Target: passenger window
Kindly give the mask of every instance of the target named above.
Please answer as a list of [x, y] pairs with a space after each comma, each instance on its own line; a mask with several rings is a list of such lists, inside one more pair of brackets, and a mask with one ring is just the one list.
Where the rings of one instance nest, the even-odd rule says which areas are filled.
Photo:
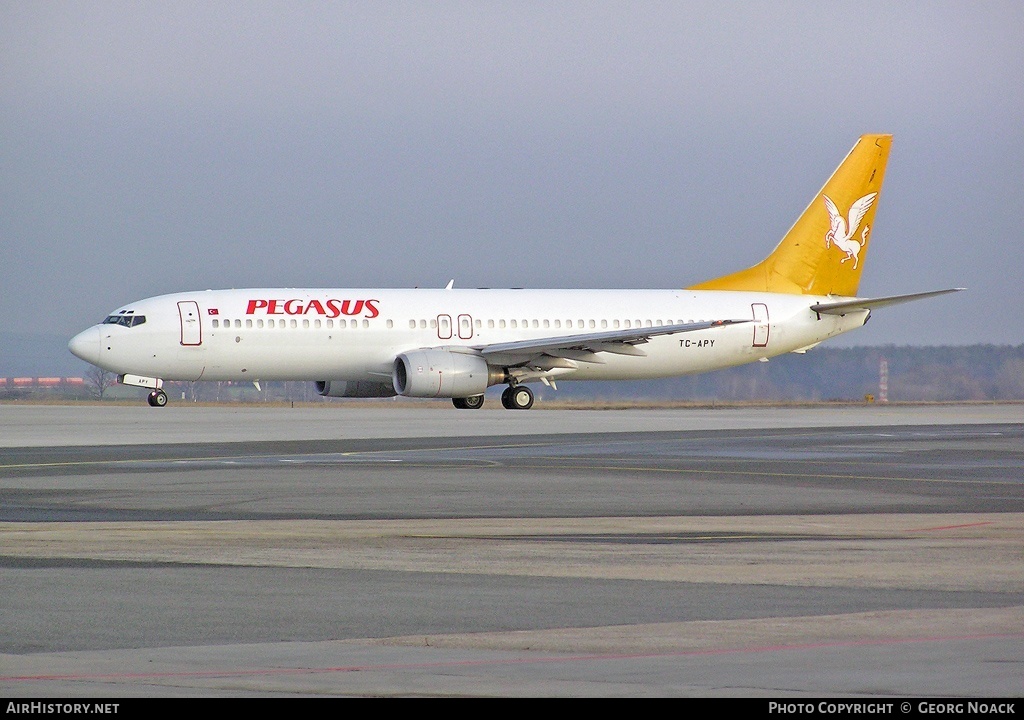
[[258, 320], [257, 321], [257, 327], [259, 328], [263, 328], [264, 326], [264, 320], [260, 319]]
[[297, 322], [294, 318], [290, 320], [290, 325], [293, 329], [297, 327]]
[[241, 327], [241, 320], [237, 319], [235, 320], [234, 321], [234, 327], [238, 329], [242, 328]]
[[212, 320], [212, 327], [214, 328], [218, 328], [219, 326], [219, 322], [217, 319], [213, 319], [215, 320]]
[[303, 328], [307, 329], [311, 326], [308, 319], [303, 319]]
[[517, 329], [517, 321], [514, 319], [510, 321], [510, 325], [512, 329]]
[[251, 319], [246, 319], [246, 328], [251, 328], [253, 327], [253, 323]]
[[411, 329], [415, 329], [416, 327], [416, 321], [411, 319], [410, 321], [409, 319], [409, 328]]
[[268, 322], [268, 327], [271, 328], [275, 328], [275, 321], [274, 319], [270, 319], [266, 322]]
[[393, 328], [393, 321], [390, 319], [389, 318], [386, 322], [386, 327], [390, 329]]

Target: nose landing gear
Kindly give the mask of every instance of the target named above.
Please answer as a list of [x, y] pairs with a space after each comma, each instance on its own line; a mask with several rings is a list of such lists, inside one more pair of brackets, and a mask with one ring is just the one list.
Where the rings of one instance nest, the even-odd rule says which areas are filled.
[[121, 374], [116, 377], [118, 383], [128, 386], [147, 388], [152, 389], [147, 398], [148, 404], [153, 407], [163, 407], [167, 405], [168, 401], [168, 396], [162, 389], [163, 382], [160, 378], [141, 376], [130, 374]]

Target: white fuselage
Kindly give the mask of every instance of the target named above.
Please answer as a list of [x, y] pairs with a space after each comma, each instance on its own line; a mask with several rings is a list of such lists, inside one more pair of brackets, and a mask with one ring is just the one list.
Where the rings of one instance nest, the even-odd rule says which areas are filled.
[[[868, 313], [863, 309], [840, 315], [817, 315], [809, 306], [836, 298], [768, 293], [670, 290], [275, 289], [240, 289], [181, 293], [144, 299], [114, 311], [105, 323], [90, 327], [70, 342], [74, 353], [106, 370], [171, 380], [330, 380], [388, 382], [398, 354], [422, 348], [478, 348], [502, 343], [707, 320], [749, 320], [743, 324], [653, 337], [640, 346], [643, 356], [602, 352], [596, 362], [582, 361], [558, 380], [609, 380], [676, 376], [734, 366], [799, 350], [864, 324]], [[110, 322], [117, 317], [145, 317], [140, 324]]]

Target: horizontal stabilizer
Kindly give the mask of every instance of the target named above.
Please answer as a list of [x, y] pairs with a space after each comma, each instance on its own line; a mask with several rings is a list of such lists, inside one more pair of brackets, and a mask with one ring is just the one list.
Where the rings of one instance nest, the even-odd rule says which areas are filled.
[[810, 306], [811, 310], [819, 314], [844, 315], [849, 312], [860, 310], [868, 310], [942, 295], [961, 291], [966, 288], [953, 288], [942, 290], [913, 294], [875, 298], [869, 298], [820, 303]]

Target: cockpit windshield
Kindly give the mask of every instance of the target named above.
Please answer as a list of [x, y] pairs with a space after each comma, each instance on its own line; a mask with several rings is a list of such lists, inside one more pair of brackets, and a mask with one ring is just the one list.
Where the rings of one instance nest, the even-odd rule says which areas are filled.
[[136, 315], [131, 311], [123, 311], [120, 313], [106, 317], [102, 324], [111, 324], [120, 325], [126, 327], [134, 327], [142, 324], [146, 322], [146, 317], [143, 315]]

